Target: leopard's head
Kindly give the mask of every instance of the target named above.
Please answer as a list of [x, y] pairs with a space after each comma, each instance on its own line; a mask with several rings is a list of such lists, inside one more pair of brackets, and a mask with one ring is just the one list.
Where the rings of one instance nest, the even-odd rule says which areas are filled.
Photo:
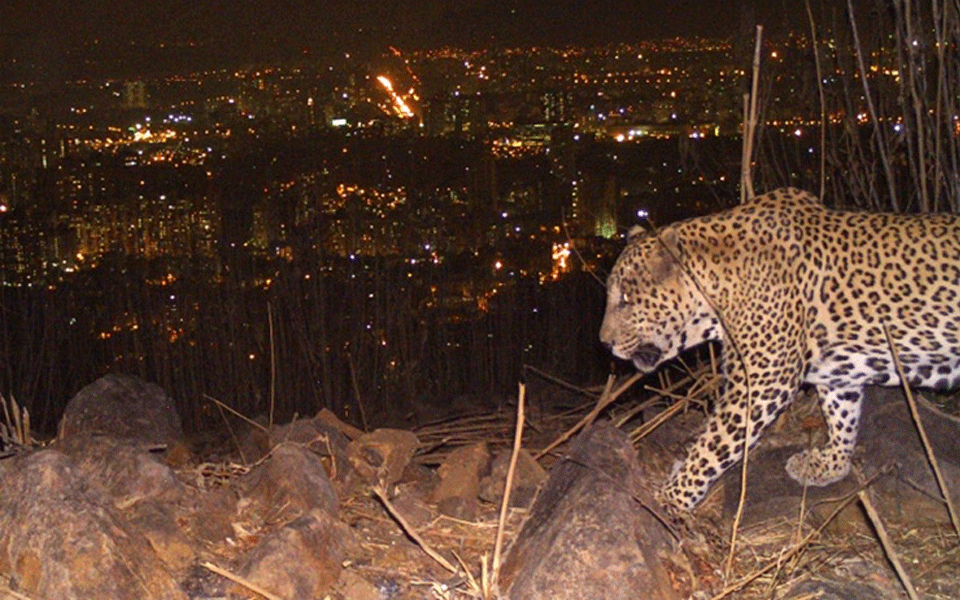
[[[656, 233], [646, 233], [635, 227], [630, 233], [628, 244], [617, 260], [608, 278], [606, 309], [600, 332], [600, 340], [619, 358], [631, 360], [640, 372], [649, 372], [687, 347], [702, 342], [705, 336], [699, 317], [704, 307], [703, 297], [685, 272], [681, 263], [682, 251], [676, 229], [668, 227]], [[700, 339], [690, 339], [691, 333]]]

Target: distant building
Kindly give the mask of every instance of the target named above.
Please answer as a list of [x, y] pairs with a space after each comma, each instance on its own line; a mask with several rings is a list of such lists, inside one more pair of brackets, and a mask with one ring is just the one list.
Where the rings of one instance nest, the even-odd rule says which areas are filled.
[[144, 81], [128, 81], [124, 83], [122, 95], [122, 107], [126, 109], [146, 109], [148, 105], [148, 95], [146, 89], [146, 85]]

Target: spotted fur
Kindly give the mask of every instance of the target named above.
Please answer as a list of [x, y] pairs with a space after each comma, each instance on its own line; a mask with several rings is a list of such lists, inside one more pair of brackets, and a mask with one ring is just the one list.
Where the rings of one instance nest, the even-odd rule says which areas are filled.
[[750, 445], [754, 444], [806, 382], [817, 388], [828, 431], [827, 445], [796, 454], [787, 461], [786, 470], [798, 482], [821, 487], [846, 477], [856, 440], [864, 385], [900, 385], [883, 326], [887, 327], [909, 385], [949, 390], [960, 384], [960, 217], [949, 215], [910, 216], [829, 210], [807, 192], [786, 188], [769, 193], [731, 210], [674, 224], [653, 233], [632, 232], [609, 277], [607, 306], [599, 337], [618, 357], [631, 360], [640, 372], [650, 371], [682, 350], [712, 339], [722, 342], [725, 382], [720, 402], [684, 462], [661, 491], [665, 502], [687, 510], [698, 504], [714, 480], [742, 456], [748, 404]]

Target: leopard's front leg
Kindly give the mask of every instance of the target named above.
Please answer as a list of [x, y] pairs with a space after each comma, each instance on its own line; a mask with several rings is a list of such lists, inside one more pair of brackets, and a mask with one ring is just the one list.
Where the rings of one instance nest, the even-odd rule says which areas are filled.
[[857, 439], [863, 394], [862, 387], [832, 389], [824, 385], [818, 385], [817, 389], [828, 432], [827, 443], [821, 448], [812, 448], [793, 455], [787, 462], [786, 470], [790, 477], [802, 485], [825, 486], [840, 480], [848, 475], [851, 467], [851, 460]]
[[750, 409], [749, 446], [754, 446], [765, 429], [773, 422], [786, 407], [797, 391], [799, 383], [799, 368], [793, 369], [786, 367], [779, 371], [780, 384], [772, 383], [769, 377], [765, 379], [760, 375], [749, 377], [727, 367], [727, 371], [731, 373], [714, 414], [709, 419], [705, 431], [697, 439], [682, 464], [676, 469], [660, 493], [661, 500], [665, 503], [684, 510], [690, 510], [700, 502], [713, 482], [732, 465], [742, 458], [747, 427], [746, 417], [748, 404]]

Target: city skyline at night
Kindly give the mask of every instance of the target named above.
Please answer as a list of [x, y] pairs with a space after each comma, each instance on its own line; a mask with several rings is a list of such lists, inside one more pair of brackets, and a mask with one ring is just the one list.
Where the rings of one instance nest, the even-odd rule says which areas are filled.
[[[166, 0], [144, 4], [128, 0], [88, 1], [65, 4], [45, 0], [27, 3], [19, 0], [0, 7], [0, 81], [48, 81], [86, 77], [111, 77], [235, 67], [254, 64], [315, 60], [330, 55], [372, 56], [391, 46], [411, 51], [450, 46], [469, 50], [537, 46], [591, 46], [693, 36], [742, 38], [748, 43], [756, 24], [762, 24], [772, 35], [809, 29], [803, 1], [783, 0], [774, 3], [746, 0], [728, 4], [696, 0], [662, 3], [613, 0], [587, 4], [567, 0], [547, 4], [526, 0], [499, 2], [488, 0], [358, 3], [333, 0], [322, 2], [270, 2], [255, 0], [239, 4], [225, 4], [208, 0], [193, 2]], [[845, 25], [833, 7], [814, 3], [813, 8], [821, 26]]]
[[[609, 365], [597, 342], [604, 272], [631, 225], [658, 225], [731, 205], [739, 195], [743, 94], [749, 87], [756, 21], [764, 13], [745, 2], [725, 11], [695, 3], [537, 7], [533, 3], [383, 4], [361, 13], [345, 4], [231, 5], [161, 1], [135, 10], [125, 3], [78, 3], [67, 13], [44, 1], [0, 7], [0, 308], [5, 311], [6, 376], [20, 398], [63, 397], [106, 371], [138, 372], [186, 399], [211, 394], [257, 410], [271, 372], [264, 326], [271, 323], [297, 344], [282, 347], [289, 414], [348, 403], [357, 390], [385, 410], [399, 410], [423, 394], [485, 393], [512, 384], [522, 364], [539, 365], [577, 381], [596, 379]], [[888, 103], [874, 121], [857, 89], [848, 32], [822, 29], [820, 81], [804, 19], [791, 16], [801, 4], [784, 2], [766, 27], [760, 51], [763, 96], [756, 179], [759, 190], [779, 185], [813, 188], [822, 169], [837, 198], [850, 191], [838, 154], [822, 167], [821, 131], [837, 140], [879, 128], [895, 137], [904, 120]], [[895, 53], [874, 46], [867, 56], [866, 82], [884, 98], [895, 99], [900, 72]], [[35, 375], [40, 364], [64, 364], [54, 379]]]

